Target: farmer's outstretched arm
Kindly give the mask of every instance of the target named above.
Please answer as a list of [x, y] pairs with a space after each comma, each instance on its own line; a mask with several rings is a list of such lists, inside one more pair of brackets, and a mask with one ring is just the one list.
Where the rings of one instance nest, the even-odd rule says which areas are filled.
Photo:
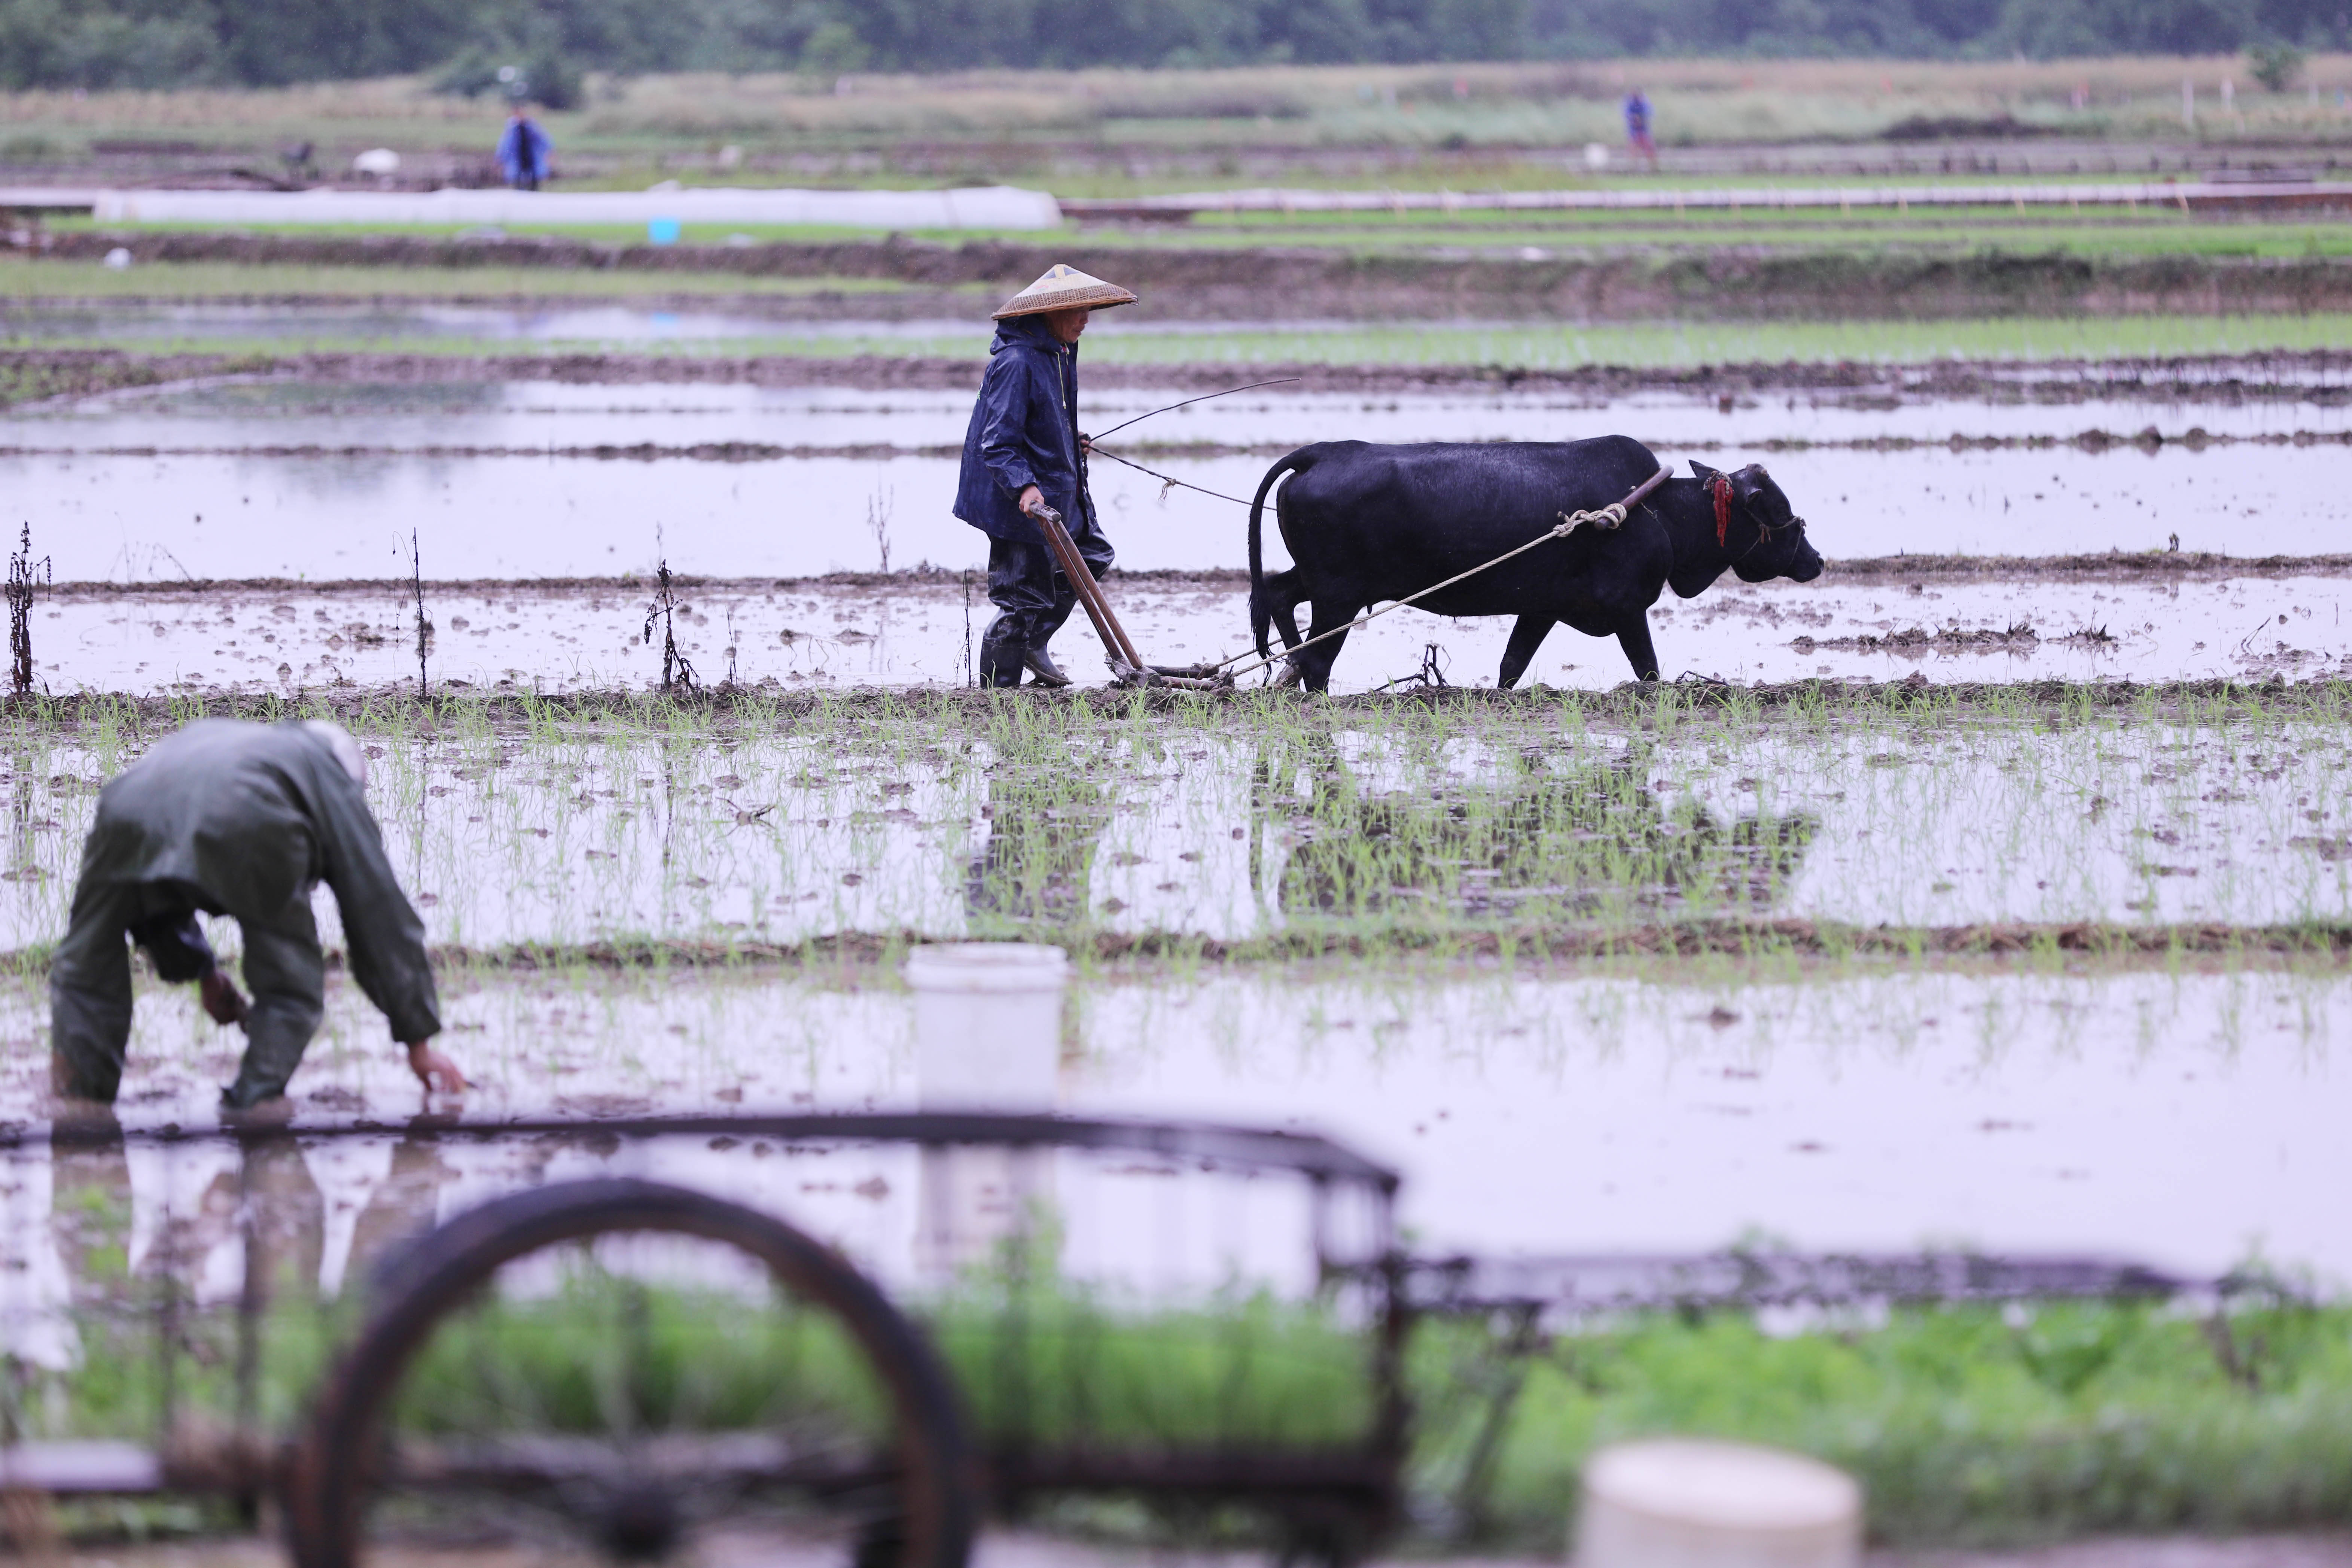
[[346, 937], [353, 978], [388, 1019], [395, 1040], [413, 1047], [440, 1033], [436, 989], [425, 947], [424, 924], [402, 890], [383, 849], [380, 828], [367, 808], [360, 786], [338, 772], [321, 768], [316, 795], [321, 819], [317, 824], [326, 881], [335, 893]]

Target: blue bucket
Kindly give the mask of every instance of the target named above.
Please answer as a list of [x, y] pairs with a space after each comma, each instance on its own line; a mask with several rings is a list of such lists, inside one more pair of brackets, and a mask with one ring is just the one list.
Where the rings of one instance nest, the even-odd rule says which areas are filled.
[[681, 222], [674, 218], [656, 217], [647, 222], [647, 237], [650, 243], [656, 246], [665, 246], [678, 243], [681, 233]]

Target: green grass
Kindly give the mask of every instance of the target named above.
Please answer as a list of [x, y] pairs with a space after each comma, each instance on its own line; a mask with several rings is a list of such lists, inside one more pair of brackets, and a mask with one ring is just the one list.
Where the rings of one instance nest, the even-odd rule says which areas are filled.
[[[1567, 370], [1592, 366], [1694, 368], [1710, 365], [1847, 363], [1905, 364], [1964, 360], [2032, 362], [2248, 355], [2332, 350], [2352, 337], [2352, 313], [2031, 319], [1823, 321], [1350, 326], [1307, 330], [1139, 331], [1106, 322], [1085, 345], [1089, 363], [1125, 365], [1322, 365]], [[976, 305], [971, 331], [950, 336], [815, 336], [782, 330], [717, 340], [532, 340], [360, 333], [342, 329], [258, 334], [159, 331], [156, 336], [18, 337], [16, 346], [47, 349], [133, 348], [145, 354], [396, 353], [446, 357], [593, 352], [622, 356], [774, 358], [822, 361], [856, 358], [985, 360], [991, 328]]]
[[[278, 263], [156, 262], [116, 271], [88, 262], [29, 259], [0, 269], [0, 300], [91, 302], [322, 301], [617, 299], [716, 296], [727, 298], [797, 297], [821, 292], [879, 298], [903, 292], [910, 286], [889, 279], [750, 276], [737, 274], [485, 266], [480, 268], [331, 267]], [[995, 290], [981, 290], [993, 305]]]
[[[1983, 207], [1832, 212], [1769, 208], [1643, 213], [1466, 211], [1456, 213], [1206, 213], [1182, 222], [1136, 224], [1070, 223], [1059, 230], [913, 231], [908, 238], [950, 247], [989, 241], [1025, 247], [1081, 246], [1088, 249], [1311, 247], [1338, 249], [1366, 257], [1536, 246], [1564, 256], [1608, 257], [1738, 250], [1947, 255], [1978, 254], [1990, 241], [2021, 254], [2123, 258], [2152, 256], [2287, 259], [2338, 257], [2352, 251], [2352, 226], [2340, 221], [2182, 214], [2148, 205], [2137, 210]], [[89, 263], [34, 260], [0, 271], [0, 289], [14, 297], [107, 298], [156, 292], [161, 278], [189, 297], [474, 293], [488, 289], [514, 294], [863, 291], [904, 286], [873, 279], [762, 278], [757, 274], [503, 268], [444, 268], [163, 263], [107, 274]], [[761, 244], [833, 244], [881, 237], [878, 231], [810, 226], [688, 225], [685, 243], [718, 247], [739, 234]], [[419, 239], [455, 239], [468, 234], [462, 226], [246, 225], [240, 230], [299, 239], [394, 235]], [[643, 245], [646, 233], [637, 226], [508, 226], [507, 233], [612, 245]], [[55, 223], [55, 229], [155, 234], [210, 231], [205, 225], [97, 226], [79, 218]]]
[[[2010, 1542], [2105, 1532], [2239, 1532], [2352, 1522], [2352, 1309], [2254, 1300], [2218, 1321], [2164, 1306], [2086, 1304], [1752, 1316], [1737, 1310], [1622, 1315], [1571, 1327], [1533, 1355], [1489, 1471], [1474, 1478], [1470, 1459], [1513, 1365], [1485, 1324], [1434, 1319], [1419, 1329], [1407, 1365], [1418, 1425], [1409, 1479], [1423, 1528], [1492, 1550], [1558, 1552], [1565, 1542], [1580, 1465], [1601, 1444], [1650, 1435], [1708, 1436], [1798, 1448], [1848, 1468], [1864, 1482], [1873, 1538], [1902, 1545]], [[1359, 1441], [1368, 1429], [1367, 1340], [1323, 1308], [1257, 1296], [1179, 1307], [1117, 1309], [1076, 1290], [1033, 1287], [1016, 1297], [976, 1286], [923, 1307], [982, 1443], [1120, 1454], [1237, 1445], [1309, 1451]], [[430, 1342], [407, 1387], [403, 1425], [427, 1440], [538, 1433], [787, 1428], [804, 1441], [866, 1441], [883, 1427], [877, 1392], [826, 1324], [695, 1289], [617, 1287], [609, 1279], [477, 1307]], [[32, 1435], [148, 1437], [156, 1391], [151, 1342], [129, 1316], [107, 1329], [84, 1317], [85, 1355], [69, 1373], [18, 1373], [16, 1417]], [[349, 1313], [286, 1305], [268, 1326], [258, 1412], [265, 1429], [287, 1430]], [[178, 1394], [194, 1425], [217, 1429], [231, 1417], [232, 1317], [219, 1309], [195, 1317]]]
[[[1810, 1331], [1778, 1338], [1740, 1314], [1715, 1314], [1695, 1322], [1658, 1315], [1560, 1340], [1537, 1363], [1499, 1458], [1492, 1505], [1496, 1534], [1530, 1545], [1558, 1547], [1580, 1460], [1601, 1442], [1652, 1434], [1701, 1435], [1796, 1447], [1848, 1468], [1864, 1484], [1872, 1535], [1897, 1544], [2011, 1542], [2080, 1534], [2236, 1531], [2338, 1523], [2352, 1517], [2352, 1312], [2271, 1307], [2233, 1317], [2229, 1329], [2236, 1353], [2256, 1346], [2246, 1379], [2234, 1381], [2212, 1351], [2205, 1323], [2168, 1309], [2074, 1304], [2011, 1316], [1984, 1308], [1899, 1310], [1881, 1326], [1837, 1314]], [[1426, 1389], [1460, 1385], [1428, 1368], [1448, 1347], [1442, 1334], [1424, 1346], [1420, 1380]], [[1421, 1458], [1425, 1486], [1444, 1473], [1431, 1432]]]

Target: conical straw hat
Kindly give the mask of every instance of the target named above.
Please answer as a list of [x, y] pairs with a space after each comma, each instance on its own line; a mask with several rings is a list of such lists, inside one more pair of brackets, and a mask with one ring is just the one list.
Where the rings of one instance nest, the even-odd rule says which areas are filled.
[[1137, 302], [1135, 293], [1059, 263], [1012, 298], [992, 315], [995, 320], [1076, 308], [1099, 309]]

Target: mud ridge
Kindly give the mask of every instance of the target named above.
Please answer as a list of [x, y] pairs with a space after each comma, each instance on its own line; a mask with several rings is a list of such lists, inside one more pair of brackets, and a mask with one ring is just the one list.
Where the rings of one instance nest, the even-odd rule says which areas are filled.
[[[1291, 378], [1297, 393], [1521, 392], [1605, 401], [1639, 392], [1679, 391], [1717, 397], [1814, 392], [1872, 399], [1896, 397], [2062, 405], [2117, 398], [2221, 404], [2294, 402], [2334, 406], [2352, 402], [2352, 351], [2043, 362], [1936, 361], [1907, 364], [1794, 361], [1687, 366], [1589, 366], [1549, 371], [1495, 365], [1250, 364], [1254, 376]], [[482, 353], [142, 353], [126, 348], [0, 349], [0, 405], [243, 375], [283, 377], [310, 384], [475, 384], [490, 381], [544, 381], [573, 384], [740, 384], [876, 391], [973, 391], [980, 382], [981, 359], [880, 355], [806, 356], [613, 352]], [[1101, 388], [1217, 392], [1234, 385], [1238, 371], [1226, 362], [1130, 365], [1096, 362], [1087, 368], [1087, 385]]]
[[1846, 579], [1917, 581], [1928, 578], [1995, 580], [2016, 579], [2065, 580], [2095, 578], [2210, 580], [2248, 577], [2338, 576], [2352, 574], [2352, 554], [2239, 557], [2207, 552], [2147, 551], [2049, 556], [1930, 554], [1833, 559], [1825, 563], [1825, 574]]
[[1916, 319], [2023, 315], [2212, 314], [2352, 310], [2352, 266], [2332, 258], [2263, 259], [2182, 256], [2094, 258], [1988, 248], [1958, 255], [1844, 251], [1577, 254], [1446, 253], [1435, 250], [1360, 253], [1340, 248], [1164, 248], [976, 240], [952, 246], [905, 238], [743, 246], [616, 244], [556, 237], [462, 237], [398, 235], [267, 235], [230, 232], [80, 232], [46, 236], [46, 255], [93, 261], [119, 246], [141, 262], [199, 261], [317, 266], [535, 268], [881, 281], [936, 289], [1018, 287], [1059, 261], [1121, 280], [1145, 296], [1144, 310], [1160, 319], [1259, 320], [1268, 298], [1283, 298], [1297, 315], [1368, 321], [1477, 314], [1543, 321]]
[[2032, 647], [2041, 640], [2033, 626], [2021, 622], [2000, 630], [1986, 626], [1966, 631], [1956, 626], [1931, 630], [1917, 626], [1885, 635], [1870, 634], [1819, 639], [1803, 635], [1792, 639], [1789, 646], [1801, 654], [1817, 650], [1911, 652]]
[[[2145, 924], [2106, 921], [1989, 922], [1946, 926], [1866, 926], [1784, 919], [1713, 921], [1602, 929], [1544, 929], [1444, 932], [1413, 930], [1329, 936], [1286, 934], [1234, 941], [1159, 931], [1134, 933], [1054, 930], [1047, 935], [1082, 963], [1129, 963], [1164, 960], [1248, 966], [1364, 959], [1533, 963], [1707, 959], [1748, 960], [2055, 962], [2071, 970], [2084, 962], [2175, 963], [2187, 957], [2228, 960], [2315, 958], [2341, 961], [2352, 955], [2352, 925]], [[937, 938], [902, 931], [829, 935], [797, 943], [646, 937], [571, 943], [518, 943], [489, 947], [440, 944], [430, 950], [433, 966], [446, 976], [528, 974], [588, 968], [608, 973], [705, 971], [736, 973], [838, 973], [864, 984], [893, 970], [909, 950]], [[0, 954], [0, 975], [36, 976], [47, 973], [54, 949], [38, 944]], [[348, 973], [345, 950], [330, 947], [328, 968]]]
[[[1431, 933], [1419, 930], [1344, 936], [1283, 934], [1232, 942], [1176, 932], [1055, 932], [1055, 941], [1097, 961], [1171, 958], [1234, 963], [1267, 963], [1417, 952], [1449, 957], [1570, 960], [1653, 957], [1955, 958], [2112, 958], [2261, 955], [2342, 957], [2352, 953], [2352, 925], [2242, 926], [2219, 923], [2147, 924], [2099, 921], [1973, 923], [1949, 926], [1863, 926], [1786, 919], [1712, 921], [1621, 928]], [[523, 944], [483, 949], [450, 945], [434, 950], [436, 966], [451, 971], [532, 972], [585, 967], [614, 971], [638, 969], [872, 967], [889, 963], [928, 939], [905, 933], [837, 935], [798, 943], [642, 939], [560, 945]]]
[[[385, 458], [450, 459], [544, 458], [634, 462], [684, 461], [749, 463], [827, 459], [887, 460], [904, 458], [937, 458], [960, 457], [961, 447], [944, 444], [909, 446], [881, 442], [804, 446], [732, 440], [678, 444], [646, 442], [527, 446], [440, 443], [396, 446], [304, 444], [145, 445], [80, 447], [0, 445], [0, 458], [139, 458], [228, 457], [273, 459]], [[2096, 454], [2123, 446], [2153, 452], [2168, 439], [2152, 428], [2129, 437], [2095, 429], [2072, 436], [1951, 436], [1943, 439], [1895, 437], [1819, 440], [1780, 437], [1739, 443], [1710, 439], [1675, 441], [1670, 451], [1784, 453], [1840, 450], [1886, 453], [1923, 450], [2045, 450], [2066, 447]], [[2196, 426], [2172, 441], [2198, 452], [2214, 447], [2352, 447], [2352, 431], [2210, 435]], [[1146, 439], [1119, 443], [1127, 453], [1164, 458], [1278, 458], [1294, 449], [1293, 444], [1171, 443]]]
[[1412, 707], [1476, 710], [1549, 724], [1569, 708], [1588, 718], [1643, 721], [1664, 706], [1689, 712], [1737, 708], [1752, 716], [1790, 712], [1816, 723], [1851, 717], [1962, 718], [1976, 710], [2011, 716], [2032, 710], [2064, 718], [2118, 711], [2158, 717], [2193, 704], [2210, 710], [2242, 705], [2250, 715], [2352, 717], [2352, 679], [2326, 677], [2292, 682], [2276, 674], [2265, 680], [1933, 682], [1917, 671], [1899, 681], [1816, 679], [1745, 687], [1691, 677], [1590, 691], [1536, 685], [1517, 691], [1450, 686], [1312, 698], [1255, 686], [1216, 694], [1155, 689], [1023, 688], [1000, 691], [943, 686], [792, 689], [767, 683], [671, 693], [633, 689], [541, 694], [508, 687], [476, 688], [454, 682], [423, 701], [408, 682], [309, 688], [284, 694], [200, 689], [152, 696], [88, 691], [0, 699], [0, 723], [66, 729], [87, 722], [173, 729], [197, 717], [333, 717], [362, 725], [393, 720], [429, 737], [443, 722], [527, 728], [548, 721], [667, 724], [698, 718], [721, 727], [730, 721], [984, 721], [1014, 702], [1045, 714], [1069, 710], [1097, 720], [1178, 715], [1201, 720], [1277, 709], [1286, 712], [1375, 713]]
[[[1825, 560], [1824, 576], [1844, 580], [1911, 584], [1929, 580], [2221, 580], [2352, 575], [2352, 555], [2235, 557], [2203, 552], [2118, 552], [2039, 557], [1948, 555], [1906, 555]], [[257, 596], [343, 597], [408, 594], [412, 584], [398, 579], [189, 578], [177, 582], [65, 581], [41, 586], [40, 595], [82, 600], [171, 600], [194, 596]], [[674, 585], [705, 593], [947, 591], [982, 581], [982, 571], [924, 565], [887, 573], [836, 573], [807, 577], [720, 577], [673, 573]], [[551, 597], [647, 592], [649, 580], [627, 575], [594, 578], [432, 579], [422, 584], [426, 595], [499, 595]], [[1243, 590], [1249, 574], [1241, 568], [1114, 570], [1104, 576], [1108, 584], [1165, 589]]]

